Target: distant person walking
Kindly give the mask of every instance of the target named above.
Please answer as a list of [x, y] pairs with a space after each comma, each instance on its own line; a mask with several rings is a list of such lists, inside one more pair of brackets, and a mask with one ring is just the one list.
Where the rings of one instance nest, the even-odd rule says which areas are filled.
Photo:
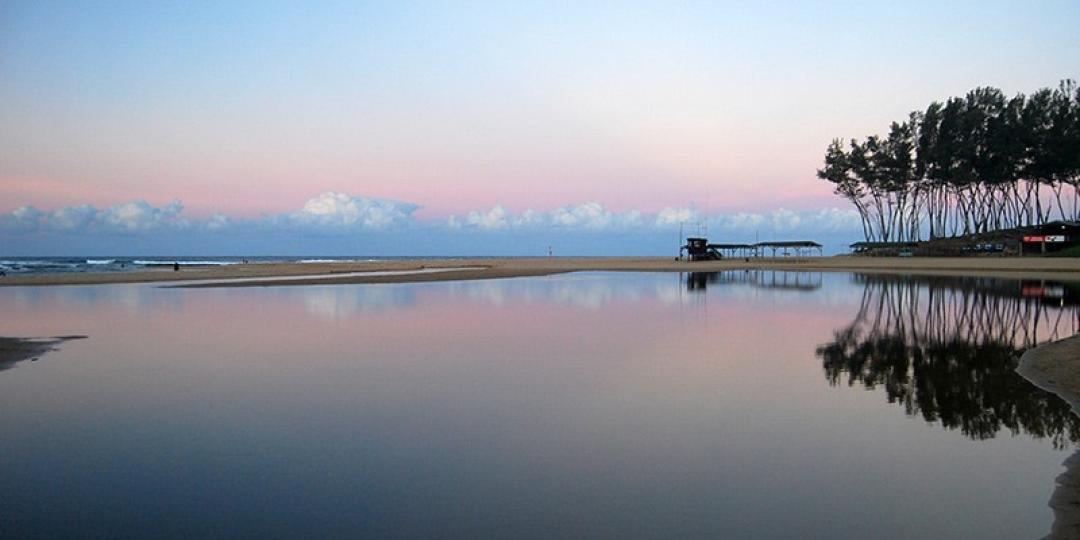
[[179, 271], [180, 267], [179, 263], [178, 262], [174, 262], [173, 269], [175, 271]]

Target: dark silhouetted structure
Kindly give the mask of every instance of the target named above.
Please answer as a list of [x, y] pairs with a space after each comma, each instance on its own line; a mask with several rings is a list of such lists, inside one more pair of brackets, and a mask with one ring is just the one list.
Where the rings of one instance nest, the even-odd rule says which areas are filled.
[[726, 257], [763, 257], [766, 249], [770, 250], [770, 256], [775, 257], [777, 250], [782, 250], [782, 256], [788, 256], [793, 252], [797, 256], [817, 255], [821, 257], [823, 246], [816, 242], [807, 240], [791, 241], [779, 241], [759, 242], [754, 244], [732, 243], [708, 243], [706, 238], [700, 237], [688, 237], [686, 245], [680, 247], [680, 257], [685, 250], [690, 261], [720, 260]]

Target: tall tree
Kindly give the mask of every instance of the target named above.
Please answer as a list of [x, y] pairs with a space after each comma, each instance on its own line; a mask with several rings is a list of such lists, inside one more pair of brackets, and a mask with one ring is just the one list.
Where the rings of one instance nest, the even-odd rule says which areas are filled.
[[1031, 95], [1008, 98], [997, 88], [977, 87], [964, 96], [931, 103], [924, 111], [911, 113], [906, 121], [892, 123], [885, 138], [875, 135], [849, 141], [846, 148], [840, 139], [833, 140], [826, 151], [824, 168], [817, 175], [833, 184], [835, 192], [853, 202], [860, 215], [866, 240], [921, 240], [924, 229], [933, 238], [989, 231], [1046, 222], [1055, 213], [1062, 219], [1080, 219], [1080, 88], [1071, 80], [1065, 80], [1055, 89], [1041, 89]]

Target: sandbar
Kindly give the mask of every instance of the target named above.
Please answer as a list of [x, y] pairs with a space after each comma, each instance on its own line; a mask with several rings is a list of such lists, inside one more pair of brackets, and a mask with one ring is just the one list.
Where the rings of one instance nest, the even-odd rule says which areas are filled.
[[[1080, 414], [1080, 334], [1067, 338], [1038, 346], [1025, 352], [1022, 356], [1016, 371], [1038, 387], [1056, 394], [1070, 404], [1074, 414]], [[1063, 464], [1066, 470], [1055, 479], [1055, 488], [1048, 503], [1055, 517], [1048, 539], [1080, 538], [1080, 449], [1065, 460]]]
[[[1080, 280], [1080, 258], [1040, 258], [966, 257], [962, 258], [830, 256], [824, 257], [732, 258], [719, 261], [695, 261], [677, 260], [673, 257], [589, 257], [483, 258], [301, 263], [262, 263], [207, 267], [184, 268], [179, 271], [160, 269], [120, 272], [98, 272], [9, 276], [0, 277], [0, 286], [87, 285], [117, 283], [176, 282], [200, 280], [230, 281], [210, 284], [190, 284], [197, 287], [309, 285], [313, 284], [396, 283], [485, 279], [534, 276], [580, 271], [703, 272], [750, 269], [789, 271], [883, 273], [921, 275], [966, 276], [1059, 280]], [[381, 276], [375, 272], [399, 272], [448, 268], [441, 272], [409, 273]], [[271, 281], [257, 281], [267, 277], [282, 278]]]
[[73, 339], [82, 339], [87, 336], [60, 336], [48, 338], [30, 338], [0, 337], [0, 371], [10, 369], [20, 362], [28, 360], [33, 361], [50, 351], [55, 350], [60, 343]]

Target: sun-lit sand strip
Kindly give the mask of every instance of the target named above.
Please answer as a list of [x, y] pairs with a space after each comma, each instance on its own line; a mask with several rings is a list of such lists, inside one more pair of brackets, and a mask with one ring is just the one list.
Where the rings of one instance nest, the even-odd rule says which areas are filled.
[[187, 281], [180, 285], [169, 285], [165, 287], [212, 286], [221, 286], [255, 284], [289, 281], [300, 279], [305, 280], [320, 280], [363, 277], [401, 276], [475, 270], [483, 269], [483, 267], [452, 267], [448, 268], [427, 268], [412, 270], [362, 271], [343, 273], [306, 275], [298, 276], [272, 276], [247, 279], [239, 278], [232, 280], [205, 280]]

